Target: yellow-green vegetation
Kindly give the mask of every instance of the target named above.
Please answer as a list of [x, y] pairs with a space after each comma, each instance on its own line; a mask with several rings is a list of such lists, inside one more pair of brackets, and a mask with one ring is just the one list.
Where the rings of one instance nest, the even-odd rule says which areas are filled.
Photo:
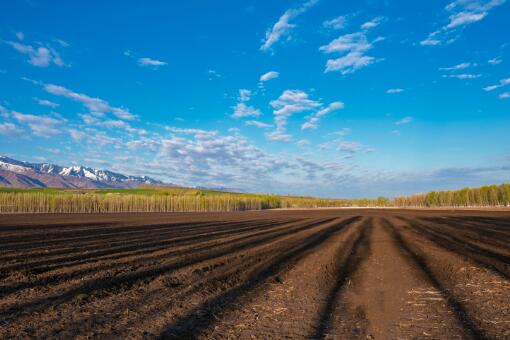
[[71, 189], [43, 188], [27, 189], [0, 187], [0, 213], [104, 213], [127, 212], [221, 212], [286, 208], [362, 207], [487, 207], [510, 206], [510, 183], [457, 190], [432, 192], [407, 196], [399, 196], [391, 200], [381, 197], [374, 199], [334, 199], [294, 196], [283, 196], [267, 194], [252, 194], [225, 192], [190, 188], [146, 186], [134, 189]]
[[460, 190], [440, 191], [434, 191], [427, 193], [419, 194], [408, 196], [402, 196], [394, 198], [393, 202], [396, 206], [403, 207], [493, 207], [510, 206], [510, 184], [503, 184], [499, 185], [484, 186], [476, 188], [465, 188]]
[[134, 189], [60, 189], [52, 188], [32, 189], [0, 188], [0, 212], [59, 213], [101, 213], [130, 212], [220, 212], [267, 209], [276, 208], [308, 208], [331, 207], [367, 206], [389, 206], [389, 201], [383, 197], [373, 200], [353, 200], [290, 196], [281, 196], [265, 194], [255, 194], [233, 193], [187, 188], [146, 186]]

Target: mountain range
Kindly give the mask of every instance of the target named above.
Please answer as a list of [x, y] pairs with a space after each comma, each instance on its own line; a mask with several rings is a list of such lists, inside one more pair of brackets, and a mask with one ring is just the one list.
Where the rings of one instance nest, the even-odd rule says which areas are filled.
[[166, 185], [163, 182], [146, 176], [130, 176], [110, 171], [81, 166], [63, 166], [47, 163], [32, 163], [20, 161], [3, 156], [0, 156], [0, 186], [18, 187], [23, 188], [45, 187], [68, 188], [133, 188], [144, 184], [159, 185]]

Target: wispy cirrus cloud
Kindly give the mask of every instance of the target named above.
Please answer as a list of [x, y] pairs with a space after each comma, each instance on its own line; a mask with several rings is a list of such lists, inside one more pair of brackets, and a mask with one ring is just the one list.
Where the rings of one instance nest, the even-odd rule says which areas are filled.
[[[454, 78], [462, 80], [471, 79], [475, 79], [480, 78], [483, 74], [475, 73], [468, 73], [467, 69], [478, 65], [471, 63], [467, 62], [463, 62], [452, 66], [439, 68], [439, 72], [440, 71], [447, 73], [442, 75], [443, 78]], [[464, 73], [455, 73], [458, 71], [462, 71]]]
[[472, 64], [468, 62], [464, 62], [464, 63], [457, 64], [453, 66], [447, 67], [442, 67], [438, 69], [441, 71], [451, 71], [460, 70], [468, 68], [472, 66]]
[[462, 80], [469, 79], [476, 79], [481, 77], [483, 75], [479, 74], [462, 73], [460, 74], [452, 74], [444, 75], [441, 77], [446, 78], [454, 78]]
[[368, 40], [366, 30], [360, 32], [352, 33], [343, 35], [333, 40], [328, 44], [320, 47], [319, 50], [325, 54], [336, 53], [345, 54], [341, 57], [336, 59], [329, 59], [326, 64], [325, 72], [331, 72], [338, 71], [343, 75], [355, 72], [356, 71], [372, 64], [377, 60], [375, 58], [366, 54], [367, 51], [373, 48], [374, 44], [385, 39], [380, 36], [372, 41]]
[[347, 23], [347, 16], [343, 15], [332, 19], [324, 21], [323, 23], [323, 27], [326, 28], [338, 30], [345, 28], [345, 27]]
[[18, 122], [26, 124], [31, 130], [34, 135], [41, 137], [47, 138], [51, 136], [58, 135], [62, 133], [61, 125], [62, 121], [50, 116], [41, 116], [30, 114], [24, 114], [19, 112], [13, 111], [11, 114], [13, 118], [17, 120]]
[[266, 82], [270, 80], [275, 79], [279, 77], [279, 72], [273, 71], [269, 71], [260, 76], [259, 81], [262, 82]]
[[438, 29], [429, 34], [426, 39], [423, 40], [419, 43], [423, 46], [436, 46], [441, 44], [454, 42], [458, 37], [459, 33], [464, 27], [483, 20], [489, 13], [493, 9], [504, 4], [507, 0], [457, 0], [448, 4], [444, 9], [444, 10], [448, 16], [448, 22]]
[[245, 122], [245, 125], [249, 126], [253, 126], [255, 127], [265, 129], [274, 127], [273, 126], [273, 125], [259, 121], [255, 120], [250, 120]]
[[386, 18], [382, 16], [378, 16], [373, 19], [362, 24], [361, 27], [362, 30], [368, 30], [376, 27], [386, 20]]
[[158, 60], [147, 57], [143, 57], [138, 59], [138, 64], [143, 67], [150, 67], [157, 68], [163, 66], [165, 66], [169, 63], [162, 61]]
[[395, 122], [396, 125], [404, 125], [412, 123], [414, 119], [411, 116], [407, 116]]
[[267, 30], [265, 38], [262, 45], [261, 44], [260, 50], [265, 51], [270, 50], [272, 46], [278, 42], [282, 37], [288, 37], [292, 29], [293, 29], [297, 26], [291, 23], [291, 21], [308, 10], [310, 8], [316, 4], [319, 0], [308, 0], [300, 6], [296, 8], [292, 8], [285, 11], [284, 13], [279, 19], [271, 28]]
[[400, 88], [391, 88], [386, 91], [387, 94], [395, 94], [400, 93], [405, 91], [404, 89]]
[[33, 98], [39, 105], [46, 106], [53, 108], [56, 108], [60, 105], [58, 104], [53, 102], [46, 99], [40, 99], [36, 97]]
[[133, 120], [137, 117], [134, 114], [130, 113], [128, 109], [120, 107], [116, 107], [112, 106], [106, 101], [102, 99], [98, 98], [94, 98], [89, 96], [85, 94], [75, 92], [68, 89], [62, 86], [51, 84], [43, 84], [43, 88], [45, 91], [54, 95], [64, 97], [80, 103], [88, 109], [89, 109], [91, 114], [102, 117], [107, 113], [111, 113], [120, 119], [129, 120]]
[[487, 86], [483, 88], [485, 92], [486, 90], [487, 92], [495, 90], [510, 84], [510, 78], [505, 78], [507, 79], [501, 79], [498, 84]]
[[344, 108], [344, 103], [343, 103], [339, 101], [329, 104], [327, 107], [320, 110], [312, 114], [306, 122], [302, 124], [301, 129], [303, 130], [312, 129], [316, 129], [318, 128], [318, 124], [321, 118], [330, 113], [334, 111], [339, 110]]
[[39, 67], [47, 67], [52, 64], [61, 67], [66, 66], [59, 54], [55, 49], [48, 45], [42, 46], [44, 45], [37, 46], [20, 43], [21, 42], [6, 41], [5, 43], [9, 45], [14, 48], [18, 52], [24, 54], [28, 56], [28, 63], [34, 66]]
[[487, 60], [488, 64], [493, 65], [498, 65], [502, 63], [503, 61], [504, 60], [500, 57], [497, 57], [490, 59], [488, 61]]

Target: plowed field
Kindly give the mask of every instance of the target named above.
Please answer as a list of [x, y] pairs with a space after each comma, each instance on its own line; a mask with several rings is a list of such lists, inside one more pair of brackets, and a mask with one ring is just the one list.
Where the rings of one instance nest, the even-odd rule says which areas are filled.
[[472, 339], [510, 339], [510, 213], [482, 211], [343, 210], [269, 211], [214, 214], [0, 215], [0, 338], [215, 338], [220, 339], [279, 338]]

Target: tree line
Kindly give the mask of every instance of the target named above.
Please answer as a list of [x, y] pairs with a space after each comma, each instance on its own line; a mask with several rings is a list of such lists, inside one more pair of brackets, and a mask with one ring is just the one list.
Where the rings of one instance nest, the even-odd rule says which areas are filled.
[[400, 196], [396, 197], [392, 200], [394, 205], [400, 207], [497, 207], [510, 206], [510, 184], [502, 184], [500, 185], [492, 185], [473, 188], [464, 188], [459, 190], [435, 191], [407, 196]]
[[389, 205], [389, 200], [382, 198], [371, 200], [360, 200], [328, 199], [309, 197], [300, 197], [269, 195], [224, 193], [191, 192], [181, 192], [169, 194], [162, 194], [158, 191], [137, 193], [129, 190], [113, 193], [101, 193], [86, 191], [80, 193], [55, 190], [32, 191], [28, 190], [0, 190], [0, 213], [111, 213], [134, 212], [223, 212], [285, 208], [314, 208], [337, 207], [364, 206], [364, 207]]
[[436, 191], [406, 196], [399, 196], [390, 200], [384, 197], [379, 197], [375, 199], [329, 199], [325, 198], [252, 194], [229, 193], [184, 189], [147, 189], [107, 190], [103, 191], [93, 190], [24, 189], [0, 188], [0, 213], [107, 213], [138, 212], [221, 212], [286, 208], [364, 207], [413, 207], [418, 208], [451, 207], [497, 207], [510, 206], [510, 184], [502, 184], [471, 188], [466, 188], [458, 190]]

